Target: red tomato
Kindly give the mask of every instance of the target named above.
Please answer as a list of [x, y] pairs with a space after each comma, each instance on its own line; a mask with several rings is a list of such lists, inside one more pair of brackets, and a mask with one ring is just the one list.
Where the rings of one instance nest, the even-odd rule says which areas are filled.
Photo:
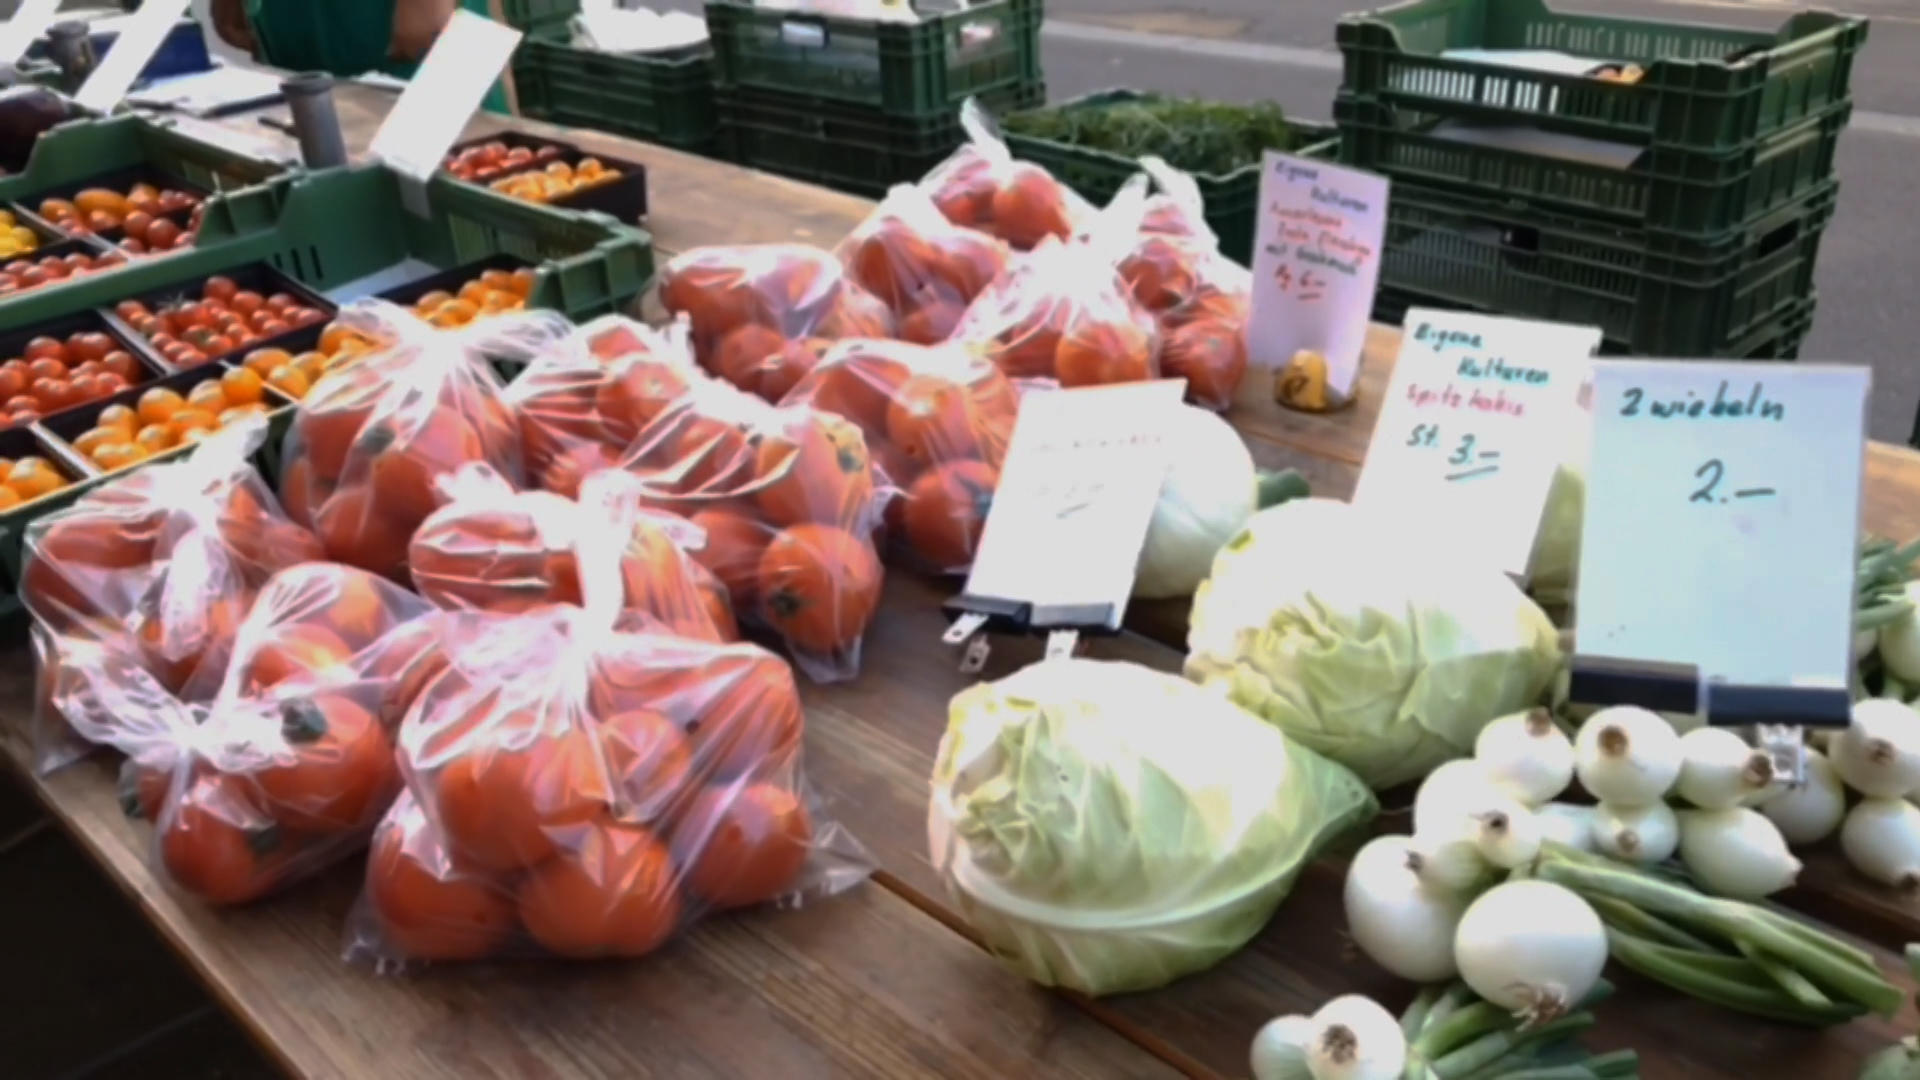
[[101, 362], [106, 371], [110, 372], [124, 380], [132, 380], [141, 372], [138, 363], [131, 354], [123, 350], [116, 350], [107, 354]]
[[47, 357], [60, 361], [64, 364], [67, 356], [66, 346], [57, 339], [45, 336], [39, 336], [30, 340], [22, 351], [22, 357], [29, 362], [41, 357]]
[[259, 293], [248, 290], [241, 290], [232, 295], [227, 301], [228, 306], [236, 312], [242, 315], [250, 316], [264, 308], [265, 300]]
[[30, 362], [28, 372], [30, 380], [65, 378], [69, 372], [65, 363], [51, 356], [42, 355]]
[[299, 306], [298, 301], [288, 293], [275, 293], [266, 299], [265, 306], [269, 309], [279, 313], [284, 317], [288, 311]]
[[207, 279], [203, 287], [203, 296], [209, 299], [225, 302], [231, 300], [239, 290], [233, 279], [217, 275]]
[[77, 361], [99, 360], [115, 349], [115, 343], [109, 335], [98, 331], [75, 334], [68, 342], [68, 352], [71, 359]]

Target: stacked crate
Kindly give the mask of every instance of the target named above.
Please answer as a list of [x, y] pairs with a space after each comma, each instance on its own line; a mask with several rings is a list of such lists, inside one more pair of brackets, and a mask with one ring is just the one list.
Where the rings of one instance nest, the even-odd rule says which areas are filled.
[[520, 113], [531, 118], [648, 141], [694, 153], [713, 154], [716, 133], [711, 50], [705, 45], [661, 53], [616, 54], [573, 47], [570, 31], [563, 25], [558, 32], [545, 32], [525, 38], [513, 57], [512, 68]]
[[953, 12], [923, 12], [916, 21], [886, 21], [771, 10], [738, 0], [715, 0], [705, 7], [712, 47], [719, 156], [738, 163], [874, 197], [893, 184], [915, 180], [953, 151], [965, 138], [957, 117], [963, 101], [974, 96], [995, 113], [1044, 101], [1039, 48], [1043, 0], [986, 0]]
[[[1850, 67], [1868, 32], [1865, 19], [1815, 12], [1795, 14], [1774, 32], [1556, 13], [1537, 0], [1416, 0], [1340, 21], [1337, 36], [1345, 71], [1335, 111], [1343, 161], [1387, 175], [1394, 183], [1381, 276], [1383, 316], [1417, 303], [1600, 326], [1609, 349], [1642, 355], [1792, 358], [1811, 321], [1814, 261], [1836, 199], [1834, 148], [1851, 112]], [[1463, 50], [1555, 52], [1593, 62], [1581, 70], [1547, 71]]]

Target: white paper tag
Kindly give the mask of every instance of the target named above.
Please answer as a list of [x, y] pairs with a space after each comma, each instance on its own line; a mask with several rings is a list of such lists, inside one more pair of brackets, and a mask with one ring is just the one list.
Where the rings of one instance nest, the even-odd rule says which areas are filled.
[[1590, 356], [1601, 340], [1600, 329], [1417, 308], [1408, 311], [1399, 355], [1353, 498], [1355, 506], [1416, 524], [1424, 540], [1457, 542], [1514, 576], [1525, 577], [1568, 424], [1581, 422], [1579, 400]]
[[1031, 392], [1023, 397], [1002, 474], [965, 591], [969, 595], [1045, 606], [1112, 605], [1109, 627], [1117, 629], [1132, 588], [1135, 566], [1172, 452], [1163, 439], [1171, 410], [1180, 406], [1184, 379]]
[[124, 20], [113, 44], [73, 97], [82, 108], [104, 113], [118, 105], [187, 10], [190, 0], [146, 0], [135, 14]]
[[1866, 405], [1872, 373], [1863, 367], [1771, 363], [1600, 361], [1594, 362], [1594, 443], [1588, 476], [1576, 608], [1578, 652], [1598, 657], [1698, 665], [1702, 681], [1748, 686], [1843, 688], [1849, 684]]
[[455, 11], [370, 143], [371, 153], [396, 170], [423, 183], [438, 170], [447, 153], [507, 63], [523, 36], [519, 31], [465, 11]]
[[1327, 362], [1329, 388], [1340, 397], [1350, 396], [1358, 371], [1378, 279], [1390, 186], [1383, 176], [1268, 151], [1264, 156], [1253, 250], [1251, 311], [1247, 326], [1249, 359], [1256, 368], [1282, 370], [1301, 349], [1318, 352]]
[[0, 27], [0, 63], [11, 64], [19, 62], [27, 53], [35, 40], [41, 37], [56, 19], [62, 0], [23, 0], [10, 20]]

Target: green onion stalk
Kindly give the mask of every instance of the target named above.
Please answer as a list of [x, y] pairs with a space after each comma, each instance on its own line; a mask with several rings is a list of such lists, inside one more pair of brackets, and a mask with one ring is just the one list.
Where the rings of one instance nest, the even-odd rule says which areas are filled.
[[1549, 841], [1530, 869], [1531, 876], [1562, 885], [1587, 900], [1605, 925], [1611, 958], [1631, 970], [1703, 1001], [1785, 1023], [1819, 1027], [1842, 1023], [1870, 1012], [1891, 1017], [1904, 1001], [1900, 989], [1886, 979], [1865, 951], [1764, 906], [1704, 895], [1682, 881]]
[[1478, 998], [1463, 982], [1425, 987], [1399, 1019], [1410, 1050], [1403, 1080], [1631, 1080], [1638, 1076], [1638, 1054], [1630, 1050], [1588, 1056], [1572, 1039], [1596, 1022], [1591, 1009], [1613, 993], [1612, 986], [1602, 980], [1580, 1004], [1580, 1009], [1546, 1023], [1529, 1025], [1521, 1018]]

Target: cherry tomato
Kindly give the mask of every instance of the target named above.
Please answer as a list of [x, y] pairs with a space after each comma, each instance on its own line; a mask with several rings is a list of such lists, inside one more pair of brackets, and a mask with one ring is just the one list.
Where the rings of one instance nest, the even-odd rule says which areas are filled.
[[242, 315], [251, 316], [265, 307], [265, 299], [257, 292], [246, 290], [241, 290], [232, 295], [227, 302], [231, 309]]
[[105, 369], [123, 380], [133, 380], [140, 372], [140, 368], [136, 359], [129, 353], [123, 350], [116, 350], [107, 354], [101, 362]]
[[225, 302], [230, 300], [238, 292], [238, 288], [234, 281], [227, 277], [217, 275], [207, 279], [203, 287], [203, 294], [206, 298]]
[[66, 346], [58, 340], [50, 337], [40, 336], [30, 340], [22, 352], [22, 357], [29, 361], [42, 357], [49, 357], [64, 363], [67, 356]]
[[43, 355], [31, 361], [28, 370], [30, 380], [65, 378], [69, 373], [66, 363], [51, 356]]

